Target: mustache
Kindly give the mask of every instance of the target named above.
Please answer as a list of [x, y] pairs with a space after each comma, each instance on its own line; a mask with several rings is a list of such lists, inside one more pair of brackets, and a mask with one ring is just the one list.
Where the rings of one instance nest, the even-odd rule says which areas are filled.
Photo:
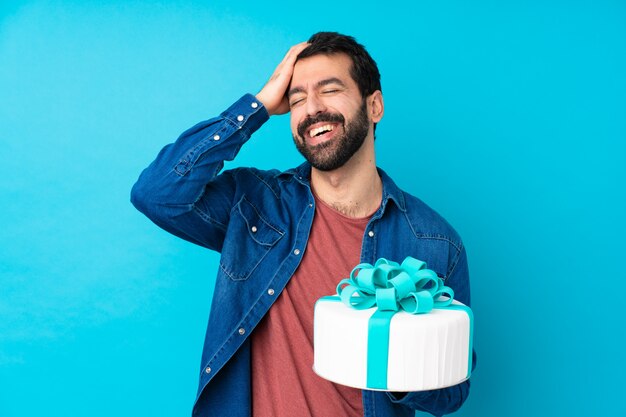
[[317, 123], [322, 122], [326, 122], [339, 123], [344, 124], [345, 118], [341, 114], [327, 113], [320, 113], [312, 117], [308, 117], [299, 124], [297, 128], [297, 132], [300, 137], [304, 138], [307, 129], [311, 126]]

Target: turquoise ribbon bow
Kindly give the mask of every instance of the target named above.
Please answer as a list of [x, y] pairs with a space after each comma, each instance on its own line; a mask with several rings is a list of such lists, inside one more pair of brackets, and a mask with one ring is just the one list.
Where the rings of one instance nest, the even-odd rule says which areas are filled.
[[[349, 278], [341, 280], [337, 287], [337, 294], [343, 303], [349, 307], [360, 310], [378, 306], [377, 310], [370, 318], [368, 323], [367, 384], [368, 388], [387, 389], [387, 374], [390, 324], [392, 316], [401, 310], [411, 314], [429, 313], [433, 308], [454, 309], [464, 309], [470, 316], [470, 324], [474, 323], [471, 310], [466, 306], [451, 305], [454, 295], [453, 290], [445, 285], [435, 272], [426, 268], [426, 263], [408, 256], [401, 264], [381, 258], [373, 265], [366, 263], [359, 264], [352, 271]], [[468, 375], [471, 370], [472, 348], [470, 347]], [[449, 298], [440, 299], [443, 294]]]
[[[408, 256], [401, 264], [381, 258], [374, 265], [363, 263], [356, 266], [352, 271], [349, 278], [341, 280], [337, 287], [337, 293], [345, 305], [359, 310], [370, 308], [376, 305], [379, 311], [397, 311], [402, 310], [412, 314], [428, 313], [434, 308], [444, 307], [450, 305], [454, 296], [453, 290], [443, 284], [443, 280], [437, 276], [435, 272], [426, 268], [426, 263]], [[442, 301], [437, 299], [442, 295], [450, 297]], [[353, 296], [358, 293], [358, 297]]]

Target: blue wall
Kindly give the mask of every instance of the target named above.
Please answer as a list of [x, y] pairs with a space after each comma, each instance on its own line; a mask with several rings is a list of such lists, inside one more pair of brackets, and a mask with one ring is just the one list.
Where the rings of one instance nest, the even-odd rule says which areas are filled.
[[[401, 2], [154, 2], [2, 1], [0, 15], [0, 416], [188, 416], [194, 399], [201, 347], [210, 303], [217, 256], [163, 233], [133, 209], [128, 200], [131, 184], [160, 148], [193, 123], [216, 114], [245, 92], [257, 92], [289, 46], [322, 29], [350, 33], [367, 46], [381, 67], [387, 113], [377, 132], [378, 160], [399, 184], [441, 212], [462, 234], [469, 251], [479, 360], [470, 398], [458, 416], [551, 416], [624, 415], [626, 407], [621, 400], [626, 366], [614, 333], [624, 325], [621, 299], [626, 288], [623, 268], [626, 161], [626, 5], [621, 1], [449, 1]], [[301, 163], [288, 134], [288, 116], [271, 119], [243, 150], [236, 164], [285, 168]]]

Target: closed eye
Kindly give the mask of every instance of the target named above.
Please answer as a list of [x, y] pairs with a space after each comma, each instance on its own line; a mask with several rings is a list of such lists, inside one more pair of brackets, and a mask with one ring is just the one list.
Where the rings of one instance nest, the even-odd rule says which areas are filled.
[[304, 101], [304, 98], [297, 98], [292, 100], [289, 102], [290, 107], [292, 107], [301, 103]]

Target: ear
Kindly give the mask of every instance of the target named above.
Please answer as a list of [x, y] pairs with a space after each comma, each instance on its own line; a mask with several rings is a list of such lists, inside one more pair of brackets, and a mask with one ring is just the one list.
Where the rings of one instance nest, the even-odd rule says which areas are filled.
[[371, 94], [367, 99], [369, 114], [371, 119], [373, 123], [378, 123], [382, 118], [384, 114], [384, 103], [382, 93], [380, 90], [377, 90]]

